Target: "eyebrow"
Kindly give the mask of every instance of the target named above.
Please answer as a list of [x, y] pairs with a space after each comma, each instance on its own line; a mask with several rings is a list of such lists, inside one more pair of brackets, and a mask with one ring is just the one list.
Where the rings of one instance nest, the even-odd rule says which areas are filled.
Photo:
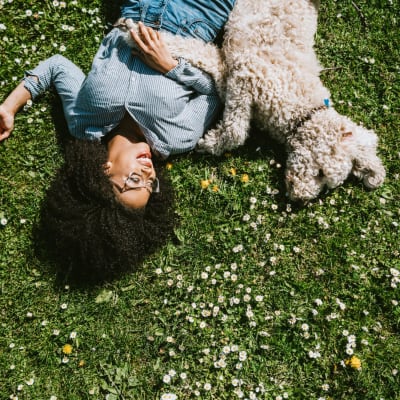
[[[123, 194], [128, 192], [134, 190], [146, 189], [150, 194], [151, 195], [152, 193], [150, 192], [148, 187], [144, 186], [139, 186], [141, 187], [130, 187], [119, 189], [124, 191], [122, 193], [120, 190], [120, 195], [124, 195]], [[113, 182], [117, 187], [118, 189], [119, 187], [119, 186]]]

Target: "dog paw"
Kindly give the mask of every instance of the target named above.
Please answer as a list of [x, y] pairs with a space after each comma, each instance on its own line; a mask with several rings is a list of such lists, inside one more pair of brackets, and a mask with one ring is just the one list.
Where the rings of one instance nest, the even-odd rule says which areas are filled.
[[196, 151], [203, 153], [209, 153], [215, 155], [221, 155], [225, 150], [223, 137], [218, 129], [214, 129], [207, 132], [204, 137], [199, 140], [196, 147]]
[[204, 136], [197, 144], [197, 151], [210, 153], [216, 155], [221, 155], [225, 152], [232, 150], [244, 144], [247, 135], [239, 135], [236, 131], [231, 128], [223, 126], [217, 126], [217, 128], [208, 131]]
[[197, 143], [195, 149], [196, 152], [201, 153], [211, 153], [212, 155], [212, 151], [211, 150], [207, 145], [204, 138], [201, 138]]

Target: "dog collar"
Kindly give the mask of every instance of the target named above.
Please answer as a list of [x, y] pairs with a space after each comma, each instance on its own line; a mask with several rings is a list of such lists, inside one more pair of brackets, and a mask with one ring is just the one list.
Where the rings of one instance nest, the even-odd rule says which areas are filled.
[[319, 111], [328, 109], [329, 105], [326, 105], [326, 102], [325, 105], [323, 105], [316, 107], [312, 109], [306, 114], [299, 118], [295, 120], [291, 130], [293, 132], [297, 131], [298, 129], [304, 125], [307, 121], [311, 120], [312, 116]]

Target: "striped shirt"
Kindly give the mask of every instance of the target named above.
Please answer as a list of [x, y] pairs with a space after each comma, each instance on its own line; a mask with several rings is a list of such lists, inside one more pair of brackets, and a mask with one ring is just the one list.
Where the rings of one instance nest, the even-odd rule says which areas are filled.
[[[132, 55], [132, 50], [123, 38], [124, 33], [115, 27], [104, 39], [94, 59], [91, 70], [86, 77], [78, 67], [63, 56], [58, 55], [51, 57], [32, 70], [26, 72], [25, 85], [34, 99], [41, 93], [53, 86], [61, 98], [70, 133], [77, 138], [92, 140], [97, 140], [104, 136], [119, 124], [127, 111], [141, 128], [147, 141], [154, 151], [163, 158], [192, 150], [204, 132], [211, 124], [220, 110], [221, 105], [213, 80], [208, 74], [193, 66], [183, 59], [179, 59], [178, 65], [166, 74], [162, 74], [150, 68], [138, 58]], [[32, 79], [33, 75], [39, 79]]]

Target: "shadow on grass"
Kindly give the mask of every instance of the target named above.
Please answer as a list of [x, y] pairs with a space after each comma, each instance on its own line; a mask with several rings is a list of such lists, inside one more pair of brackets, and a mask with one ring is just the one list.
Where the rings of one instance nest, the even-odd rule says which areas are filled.
[[110, 1], [104, 0], [102, 3], [101, 8], [101, 12], [104, 16], [107, 23], [111, 26], [120, 16], [120, 8], [124, 1], [125, 0], [120, 0]]
[[271, 138], [267, 133], [259, 131], [252, 126], [249, 136], [244, 145], [225, 153], [221, 156], [216, 156], [209, 154], [205, 154], [194, 151], [187, 155], [180, 155], [171, 158], [171, 161], [184, 157], [188, 157], [194, 164], [207, 162], [211, 166], [215, 166], [219, 163], [225, 161], [227, 153], [231, 154], [233, 158], [238, 158], [248, 162], [257, 161], [265, 162], [268, 167], [271, 160], [274, 160], [276, 164], [280, 164], [282, 168], [274, 168], [272, 174], [274, 187], [278, 188], [280, 194], [274, 198], [279, 202], [285, 204], [289, 201], [285, 196], [286, 190], [284, 179], [284, 175], [286, 160], [286, 154], [284, 146]]

